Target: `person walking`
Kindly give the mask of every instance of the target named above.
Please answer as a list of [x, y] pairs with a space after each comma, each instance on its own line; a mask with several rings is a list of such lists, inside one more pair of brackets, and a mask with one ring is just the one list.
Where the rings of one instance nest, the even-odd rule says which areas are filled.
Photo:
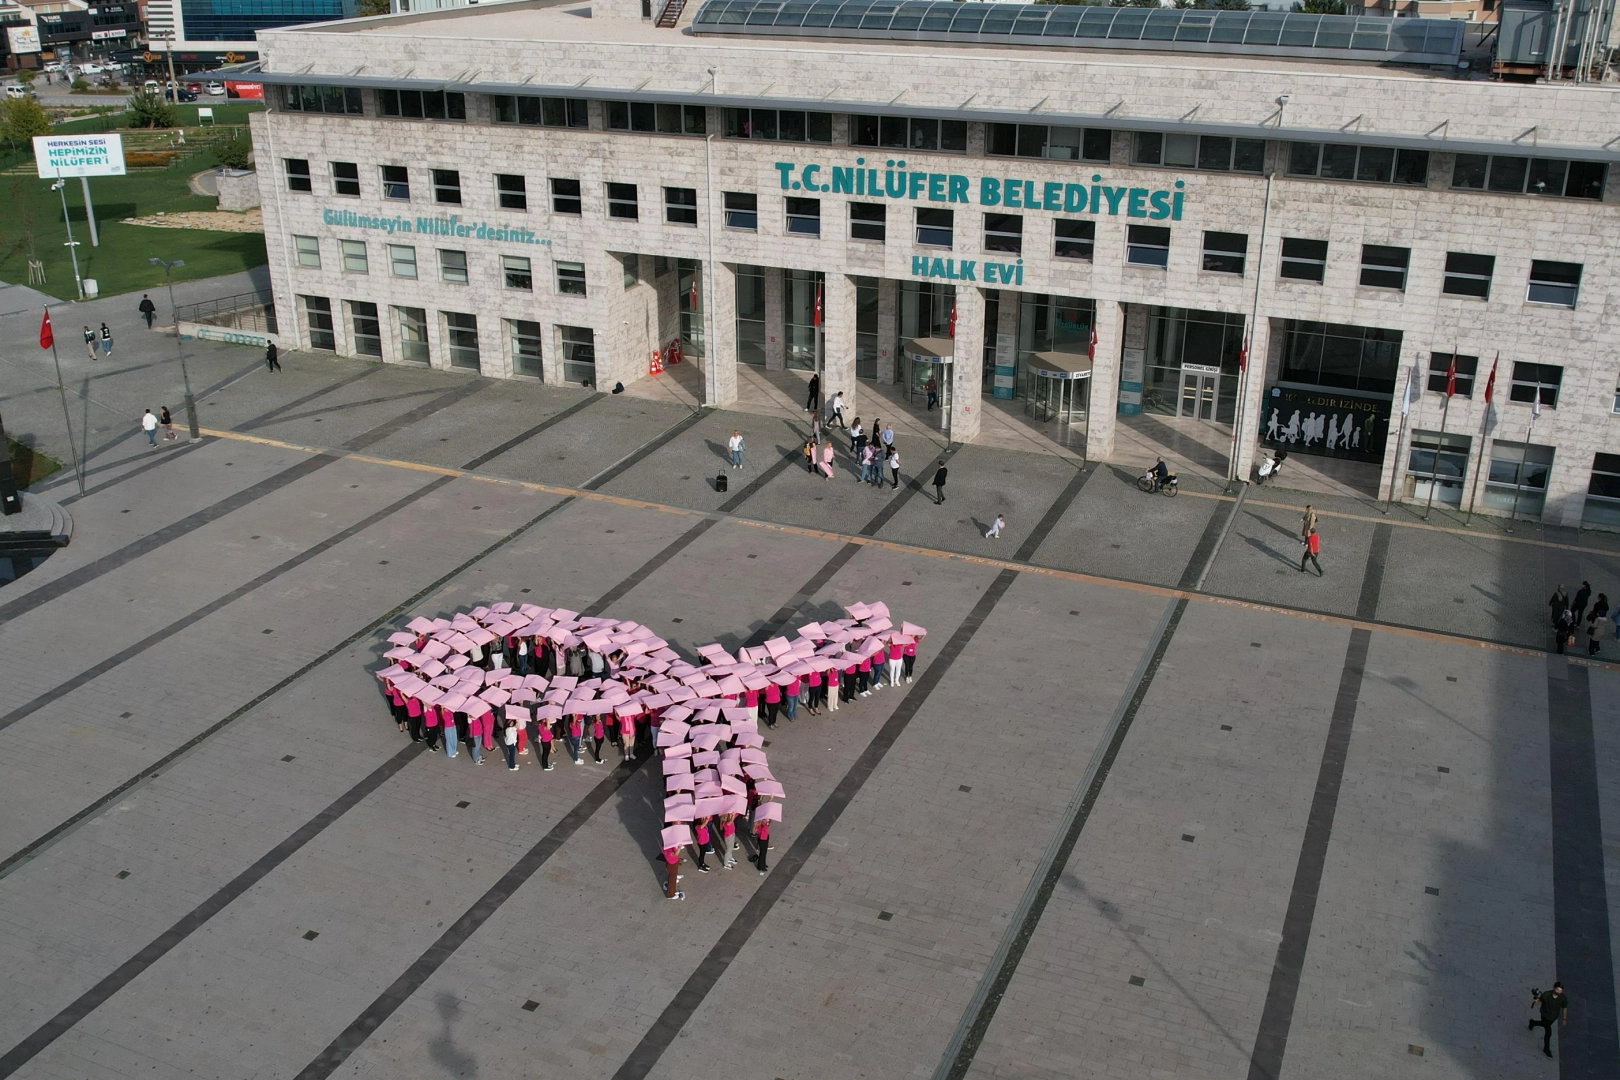
[[891, 445], [887, 463], [891, 473], [891, 478], [892, 486], [897, 489], [899, 485], [900, 471], [901, 462], [898, 450]]
[[268, 372], [279, 372], [282, 370], [281, 365], [278, 359], [278, 348], [276, 342], [272, 340], [268, 343], [265, 356], [267, 368]]
[[1005, 526], [1005, 520], [1003, 515], [998, 513], [989, 529], [986, 532], [986, 538], [999, 538]]
[[111, 357], [113, 349], [113, 336], [111, 330], [105, 322], [102, 321], [99, 332], [102, 350], [105, 356]]
[[157, 429], [159, 425], [159, 420], [148, 407], [141, 420], [141, 425], [147, 436], [150, 447], [155, 448], [157, 443]]
[[1307, 560], [1315, 566], [1319, 577], [1325, 576], [1318, 558], [1320, 547], [1320, 541], [1316, 528], [1312, 525], [1303, 541], [1304, 549], [1299, 569], [1303, 574]]
[[807, 472], [815, 473], [817, 469], [818, 446], [813, 438], [807, 440], [801, 449], [801, 453], [807, 468]]
[[1577, 624], [1584, 621], [1587, 607], [1591, 599], [1592, 591], [1589, 582], [1582, 581], [1581, 586], [1577, 591], [1571, 604], [1571, 610], [1573, 621]]
[[164, 441], [174, 441], [179, 437], [173, 428], [173, 418], [167, 405], [160, 407], [159, 424], [164, 428]]
[[83, 328], [83, 335], [89, 359], [93, 360], [97, 357], [96, 348], [96, 333], [86, 324]]
[[516, 720], [510, 717], [505, 720], [502, 736], [502, 743], [506, 757], [509, 771], [518, 771], [519, 766], [516, 760], [516, 755], [518, 739], [518, 726]]
[[149, 330], [153, 328], [156, 308], [148, 293], [143, 295], [142, 299], [138, 307], [138, 309]]
[[819, 373], [814, 373], [809, 379], [805, 411], [814, 415], [818, 410], [821, 383]]
[[856, 456], [865, 442], [864, 433], [860, 418], [856, 416], [848, 428], [850, 443], [849, 453]]
[[926, 396], [926, 410], [930, 411], [938, 404], [938, 385], [937, 380], [934, 374], [931, 373], [925, 386]]
[[1558, 584], [1554, 593], [1548, 602], [1550, 613], [1550, 624], [1557, 627], [1559, 620], [1559, 614], [1561, 610], [1567, 610], [1569, 606], [1569, 600], [1564, 585]]
[[825, 480], [833, 479], [834, 472], [834, 448], [830, 439], [823, 444], [821, 451], [821, 463], [820, 467]]
[[932, 481], [936, 494], [935, 505], [942, 505], [944, 501], [943, 490], [947, 482], [948, 472], [945, 462], [942, 458], [938, 463]]
[[1311, 504], [1306, 504], [1302, 517], [1301, 530], [1300, 534], [1302, 539], [1308, 536], [1315, 527], [1317, 520], [1317, 515]]
[[819, 444], [821, 440], [823, 431], [823, 425], [821, 417], [819, 413], [814, 413], [811, 420], [810, 437], [811, 441]]
[[727, 443], [727, 448], [729, 452], [732, 469], [741, 469], [743, 462], [744, 441], [739, 430], [734, 430]]
[[1587, 625], [1588, 647], [1588, 655], [1597, 655], [1600, 651], [1600, 643], [1602, 639], [1611, 635], [1613, 624], [1606, 614], [1600, 614], [1594, 609], [1593, 615], [1589, 620]]
[[1555, 982], [1551, 990], [1543, 991], [1534, 994], [1532, 1000], [1532, 1008], [1539, 1010], [1540, 1019], [1530, 1019], [1527, 1030], [1533, 1030], [1538, 1026], [1544, 1029], [1543, 1051], [1546, 1056], [1553, 1057], [1550, 1045], [1554, 1022], [1558, 1023], [1563, 1027], [1567, 1027], [1569, 1003], [1562, 982]]
[[830, 422], [835, 422], [840, 426], [845, 426], [843, 392], [839, 391], [835, 393], [827, 409], [827, 417]]

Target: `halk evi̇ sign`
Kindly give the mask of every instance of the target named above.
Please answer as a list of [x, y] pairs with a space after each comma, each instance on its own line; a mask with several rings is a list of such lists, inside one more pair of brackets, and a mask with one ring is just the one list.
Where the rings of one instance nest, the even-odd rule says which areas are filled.
[[126, 171], [120, 134], [87, 134], [74, 136], [36, 136], [33, 141], [38, 177], [45, 178], [125, 175]]

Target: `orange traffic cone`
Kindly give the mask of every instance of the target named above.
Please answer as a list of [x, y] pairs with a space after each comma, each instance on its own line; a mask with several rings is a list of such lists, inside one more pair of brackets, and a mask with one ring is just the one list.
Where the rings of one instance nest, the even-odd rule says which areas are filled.
[[664, 369], [661, 353], [656, 348], [652, 353], [649, 374], [655, 376], [662, 374]]

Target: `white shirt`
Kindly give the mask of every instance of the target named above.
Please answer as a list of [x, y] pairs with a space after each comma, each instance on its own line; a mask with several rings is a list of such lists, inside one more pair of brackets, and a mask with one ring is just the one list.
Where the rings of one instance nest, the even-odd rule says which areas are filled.
[[157, 417], [149, 411], [142, 417], [142, 426], [145, 431], [154, 431], [158, 425]]
[[740, 450], [743, 444], [743, 441], [740, 435], [734, 435], [728, 441], [727, 445], [729, 450], [733, 452]]
[[516, 745], [518, 738], [518, 730], [516, 726], [504, 728], [504, 741], [505, 745]]

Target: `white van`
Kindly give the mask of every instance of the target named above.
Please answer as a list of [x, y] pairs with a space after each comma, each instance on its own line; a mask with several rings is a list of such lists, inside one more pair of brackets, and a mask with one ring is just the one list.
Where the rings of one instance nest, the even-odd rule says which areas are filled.
[[21, 84], [10, 84], [5, 87], [6, 96], [10, 98], [22, 98], [30, 96], [31, 93], [28, 87]]

